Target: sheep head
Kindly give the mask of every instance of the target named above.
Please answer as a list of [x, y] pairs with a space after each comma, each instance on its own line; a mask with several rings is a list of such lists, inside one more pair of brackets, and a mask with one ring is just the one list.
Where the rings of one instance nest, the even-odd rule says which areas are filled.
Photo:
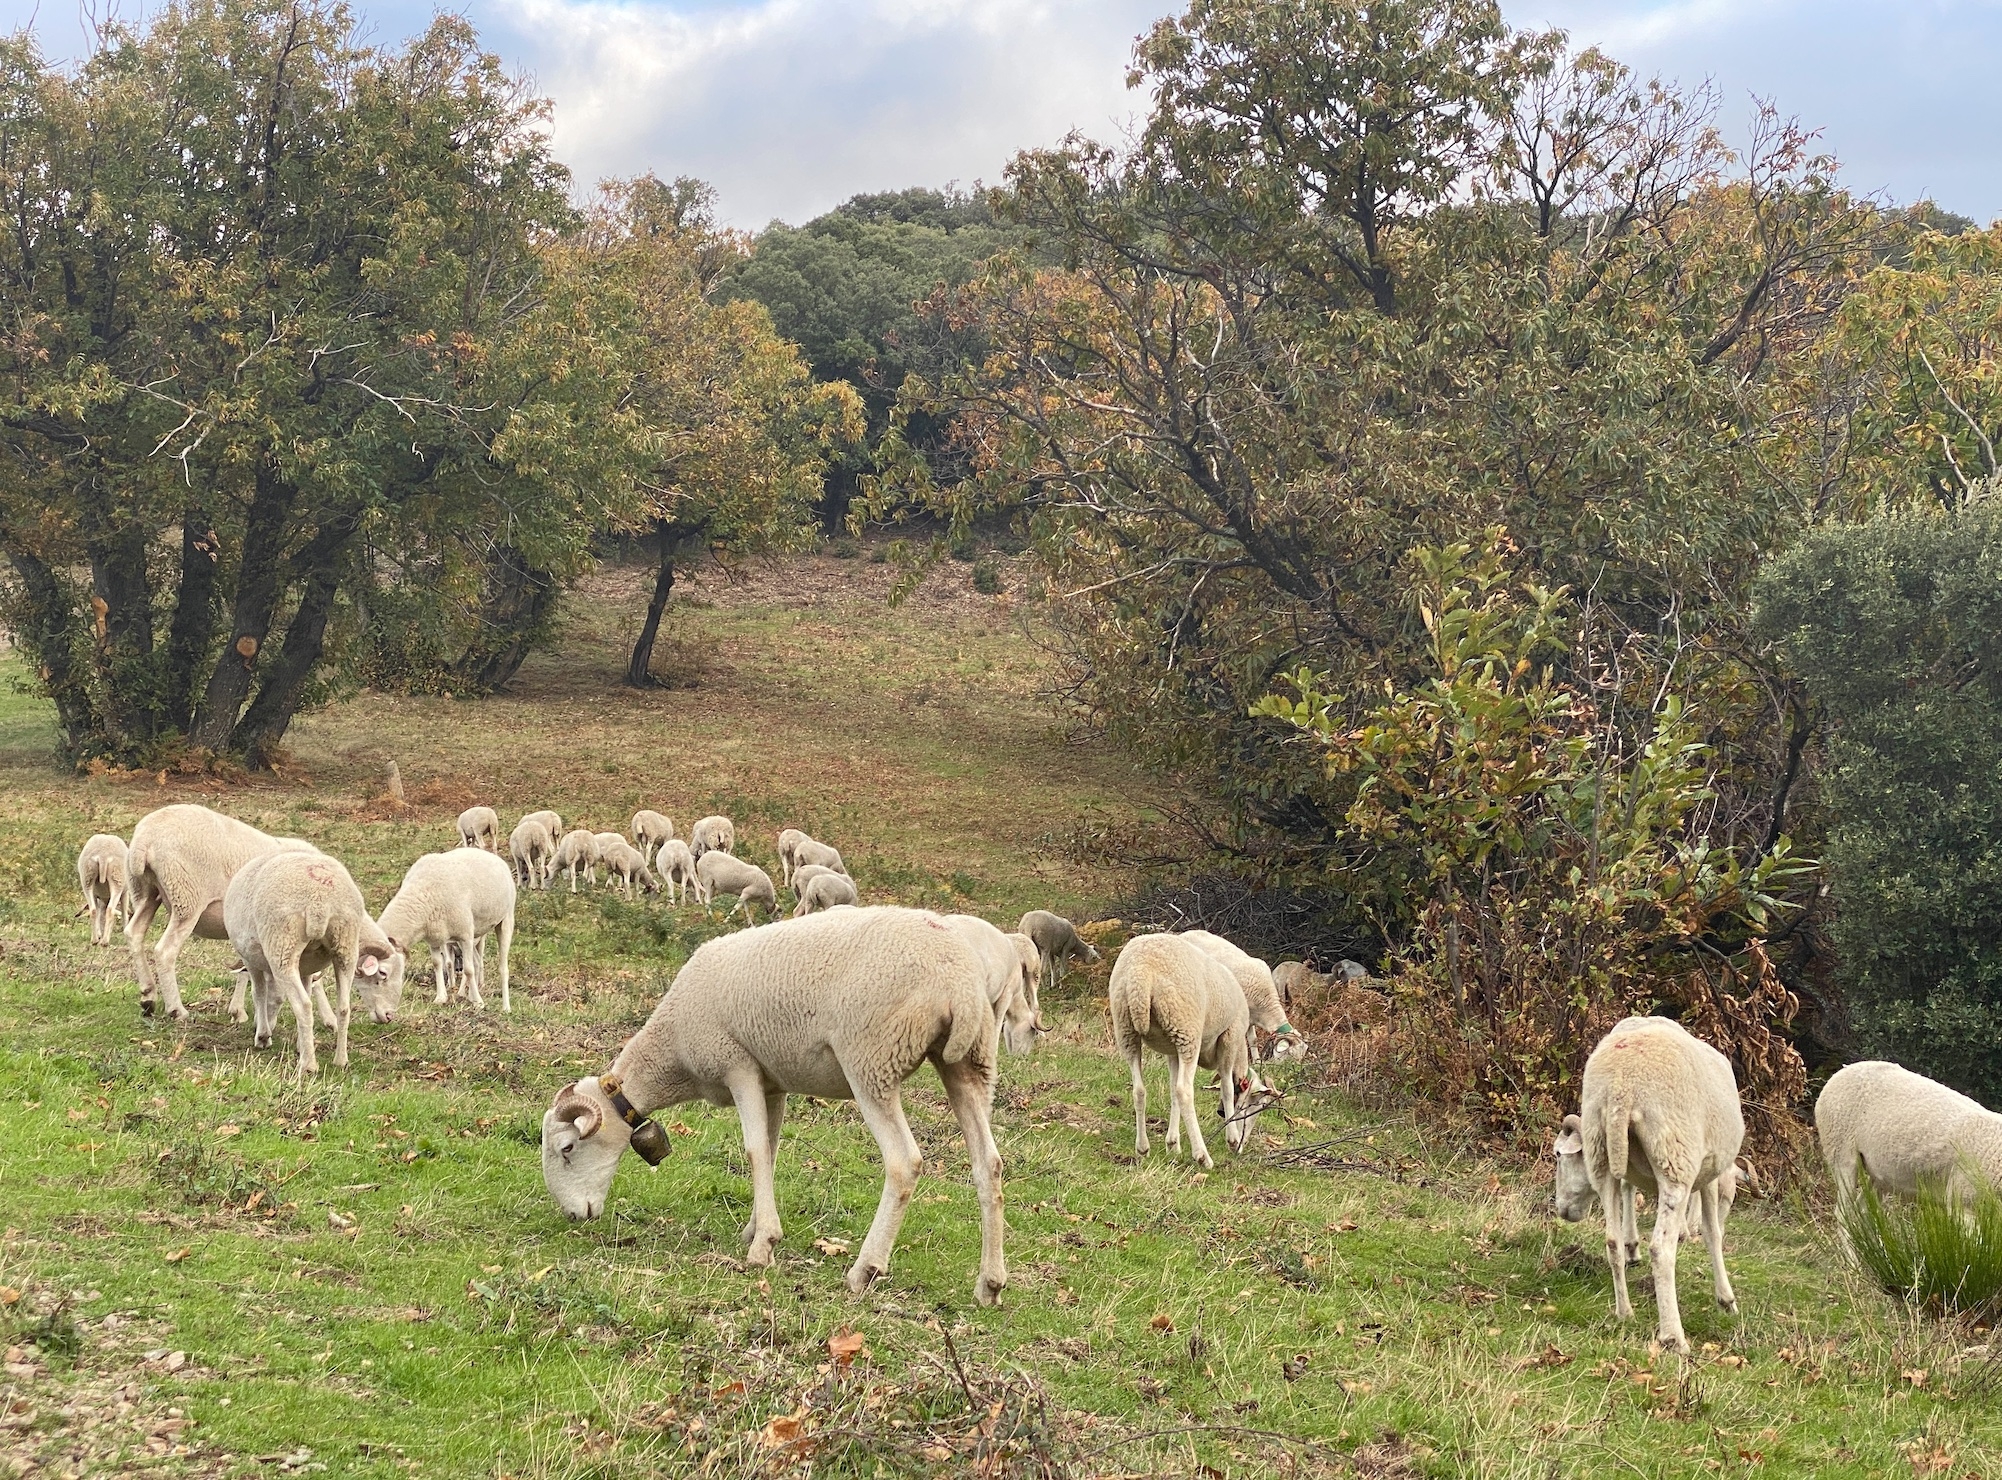
[[1264, 1081], [1247, 1061], [1226, 1078], [1234, 1092], [1219, 1109], [1223, 1118], [1226, 1145], [1234, 1152], [1241, 1152], [1248, 1142], [1257, 1118], [1266, 1108], [1284, 1098], [1282, 1092]]
[[1021, 968], [1018, 986], [1001, 1005], [1004, 1034], [1009, 1050], [1014, 1053], [1033, 1052], [1037, 1035], [1049, 1031], [1041, 1016], [1039, 998], [1042, 973], [1041, 953], [1027, 936], [1016, 933], [1007, 937], [1015, 949]]
[[1280, 1062], [1304, 1060], [1308, 1052], [1308, 1039], [1297, 1031], [1290, 1023], [1282, 1023], [1278, 1028], [1270, 1031], [1264, 1057], [1273, 1062]]
[[564, 1212], [573, 1220], [593, 1219], [602, 1212], [620, 1158], [630, 1142], [631, 1130], [612, 1107], [594, 1076], [562, 1087], [544, 1117], [542, 1128], [542, 1161], [546, 1186]]
[[1590, 1213], [1598, 1196], [1586, 1168], [1581, 1117], [1575, 1114], [1565, 1116], [1562, 1128], [1553, 1143], [1556, 1166], [1553, 1189], [1552, 1211], [1566, 1222], [1580, 1222]]
[[392, 939], [388, 941], [391, 949], [386, 953], [377, 948], [363, 946], [358, 955], [354, 981], [362, 1001], [376, 1023], [389, 1023], [400, 1008], [407, 956], [401, 946]]

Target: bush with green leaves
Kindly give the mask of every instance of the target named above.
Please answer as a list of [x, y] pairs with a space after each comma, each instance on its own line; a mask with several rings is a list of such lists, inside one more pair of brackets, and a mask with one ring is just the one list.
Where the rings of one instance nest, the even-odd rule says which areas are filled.
[[1887, 1292], [1933, 1314], [1959, 1313], [1992, 1316], [2002, 1307], [2002, 1195], [1984, 1183], [1968, 1198], [1953, 1197], [1934, 1189], [1922, 1189], [1915, 1200], [1884, 1199], [1867, 1176], [1860, 1178], [1855, 1194], [1843, 1200], [1838, 1213], [1858, 1263]]

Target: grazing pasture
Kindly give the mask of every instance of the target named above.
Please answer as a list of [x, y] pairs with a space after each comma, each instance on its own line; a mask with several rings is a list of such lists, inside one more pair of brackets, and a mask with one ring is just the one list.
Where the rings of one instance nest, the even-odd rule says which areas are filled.
[[[859, 1300], [840, 1281], [882, 1183], [876, 1150], [850, 1104], [794, 1102], [777, 1162], [786, 1237], [769, 1272], [738, 1267], [750, 1188], [734, 1114], [691, 1104], [662, 1114], [675, 1153], [656, 1172], [627, 1157], [600, 1221], [565, 1223], [540, 1182], [538, 1120], [559, 1084], [604, 1067], [724, 912], [557, 886], [521, 897], [510, 1017], [411, 989], [394, 1024], [355, 1023], [351, 1067], [294, 1085], [288, 1039], [261, 1053], [227, 1016], [227, 948], [199, 942], [182, 959], [189, 1024], [142, 1018], [124, 948], [92, 948], [75, 881], [75, 848], [169, 800], [201, 801], [342, 857], [378, 911], [417, 854], [450, 846], [465, 807], [557, 808], [569, 825], [622, 830], [636, 809], [734, 818], [740, 852], [777, 876], [776, 833], [795, 824], [839, 845], [865, 900], [965, 909], [1009, 926], [1029, 907], [1095, 919], [1137, 881], [1076, 860], [1061, 844], [1074, 828], [1144, 824], [1161, 798], [1117, 756], [1053, 730], [1032, 604], [1011, 572], [998, 599], [973, 594], [956, 567], [902, 608], [885, 607], [886, 566], [812, 558], [683, 588], [656, 666], [671, 687], [640, 695], [614, 685], [645, 597], [640, 577], [609, 571], [571, 605], [561, 648], [531, 661], [511, 696], [481, 703], [359, 694], [299, 723], [281, 775], [225, 785], [197, 777], [59, 774], [40, 702], [0, 695], [0, 1474], [587, 1476], [820, 1473], [1525, 1475], [1994, 1475], [2002, 1465], [2002, 1367], [1983, 1328], [1914, 1318], [1845, 1264], [1816, 1172], [1774, 1203], [1741, 1196], [1727, 1236], [1742, 1316], [1713, 1309], [1700, 1244], [1681, 1257], [1690, 1363], [1651, 1350], [1652, 1302], [1636, 1280], [1637, 1320], [1617, 1328], [1598, 1226], [1549, 1219], [1549, 1165], [1499, 1160], [1354, 1074], [1328, 1043], [1274, 1074], [1289, 1096], [1209, 1175], [1155, 1153], [1136, 1166], [1125, 1066], [1111, 1053], [1103, 1006], [1110, 952], [1044, 1000], [1054, 1030], [1034, 1057], [1004, 1057], [994, 1121], [1007, 1168], [1011, 1284], [998, 1310], [972, 1302], [978, 1212], [956, 1130], [929, 1069], [904, 1094], [927, 1163], [888, 1278]], [[1151, 1059], [1150, 1099], [1165, 1114], [1165, 1075]], [[381, 794], [394, 759], [406, 802]]]

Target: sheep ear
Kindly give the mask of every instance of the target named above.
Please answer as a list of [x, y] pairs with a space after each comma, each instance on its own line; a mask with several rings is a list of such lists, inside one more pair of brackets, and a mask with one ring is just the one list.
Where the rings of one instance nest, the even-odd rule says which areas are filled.
[[1580, 1154], [1583, 1150], [1582, 1123], [1578, 1115], [1567, 1115], [1564, 1121], [1563, 1128], [1555, 1139], [1552, 1150], [1559, 1156]]
[[379, 969], [379, 961], [377, 956], [372, 953], [361, 955], [358, 965], [360, 973], [367, 975], [375, 975]]
[[1763, 1198], [1766, 1194], [1757, 1174], [1753, 1163], [1748, 1159], [1741, 1159], [1735, 1164], [1740, 1180], [1758, 1196]]

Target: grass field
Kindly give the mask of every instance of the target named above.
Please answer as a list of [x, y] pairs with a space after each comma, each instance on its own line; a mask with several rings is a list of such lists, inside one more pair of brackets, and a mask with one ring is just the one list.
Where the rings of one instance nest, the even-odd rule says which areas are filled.
[[[411, 997], [395, 1025], [357, 1024], [352, 1067], [295, 1087], [288, 1048], [256, 1053], [225, 1012], [227, 951], [199, 944], [183, 958], [188, 1025], [141, 1019], [125, 953], [90, 948], [73, 889], [75, 845], [169, 800], [201, 800], [337, 852], [379, 908], [413, 856], [450, 843], [456, 811], [477, 799], [617, 828], [642, 803], [684, 820], [716, 808], [735, 816], [744, 853], [769, 864], [775, 831], [794, 823], [841, 844], [868, 900], [955, 906], [1007, 923], [1031, 905], [1095, 915], [1135, 883], [1071, 861], [1053, 842], [1080, 820], [1143, 825], [1160, 799], [1124, 762], [1052, 728], [1030, 604], [972, 596], [962, 567], [906, 607], [884, 607], [885, 568], [817, 559], [690, 592], [671, 620], [667, 692], [635, 696], [612, 684], [640, 601], [637, 579], [612, 573], [575, 601], [561, 648], [524, 671], [517, 696], [483, 703], [363, 695], [300, 724], [284, 774], [237, 785], [59, 773], [40, 704], [0, 695], [0, 1474], [583, 1476], [924, 1473], [1453, 1476], [2002, 1475], [2002, 1375], [1976, 1329], [1911, 1316], [1851, 1273], [1809, 1188], [1778, 1204], [1741, 1200], [1729, 1234], [1741, 1319], [1710, 1307], [1700, 1246], [1682, 1255], [1692, 1362], [1651, 1351], [1652, 1296], [1636, 1272], [1637, 1323], [1616, 1328], [1597, 1226], [1550, 1222], [1547, 1168], [1490, 1162], [1419, 1117], [1339, 1094], [1317, 1054], [1246, 1153], [1205, 1176], [1156, 1154], [1135, 1165], [1124, 1069], [1108, 1053], [1100, 973], [1075, 976], [1047, 1011], [1058, 1029], [1035, 1057], [1005, 1059], [995, 1121], [1008, 1168], [1010, 1289], [1001, 1309], [973, 1305], [977, 1213], [961, 1147], [929, 1070], [905, 1094], [928, 1164], [888, 1279], [859, 1300], [840, 1281], [881, 1185], [873, 1144], [848, 1104], [796, 1103], [778, 1161], [786, 1240], [763, 1276], [736, 1264], [749, 1195], [734, 1117], [696, 1105], [666, 1112], [676, 1152], [657, 1172], [628, 1157], [603, 1220], [571, 1227], [542, 1190], [535, 1143], [553, 1088], [606, 1063], [713, 925], [696, 910], [561, 891], [523, 903], [511, 1018]], [[378, 795], [386, 762], [398, 762], [411, 805], [397, 810]]]

